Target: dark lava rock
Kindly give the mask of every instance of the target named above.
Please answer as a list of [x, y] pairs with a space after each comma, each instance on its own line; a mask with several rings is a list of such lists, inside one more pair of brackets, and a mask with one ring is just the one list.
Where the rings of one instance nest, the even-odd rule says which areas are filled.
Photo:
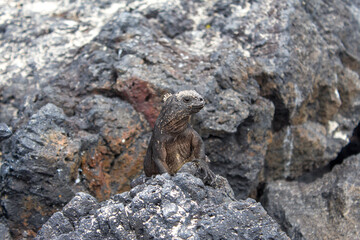
[[[200, 1], [146, 1], [134, 0], [125, 2], [103, 1], [20, 1], [0, 3], [0, 35], [0, 121], [8, 125], [13, 132], [11, 137], [1, 142], [1, 195], [2, 217], [15, 238], [31, 238], [46, 219], [65, 204], [79, 191], [91, 193], [100, 202], [117, 193], [129, 190], [130, 179], [141, 174], [143, 158], [152, 127], [161, 107], [161, 100], [164, 93], [193, 89], [203, 95], [207, 106], [192, 119], [193, 126], [203, 137], [213, 170], [228, 178], [236, 197], [245, 199], [249, 196], [261, 195], [261, 186], [278, 179], [295, 179], [334, 160], [351, 135], [360, 118], [360, 89], [359, 85], [360, 59], [359, 1], [291, 0], [240, 1], [234, 0]], [[54, 109], [54, 114], [40, 116], [44, 109]], [[75, 238], [81, 233], [77, 232], [70, 235]]]
[[[41, 229], [35, 239], [93, 239], [215, 239], [289, 239], [280, 229], [278, 225], [270, 218], [260, 204], [251, 199], [236, 201], [233, 197], [232, 191], [226, 180], [218, 175], [217, 180], [218, 188], [206, 187], [201, 180], [186, 172], [181, 172], [172, 177], [167, 174], [159, 175], [136, 187], [127, 192], [114, 196], [109, 200], [97, 204], [92, 197], [84, 193], [79, 193], [66, 205], [62, 211], [55, 213]], [[69, 212], [69, 208], [74, 210]]]
[[185, 9], [175, 8], [165, 11], [159, 13], [158, 16], [159, 21], [163, 26], [162, 28], [164, 33], [171, 38], [172, 38], [186, 31], [187, 30], [192, 30], [193, 26], [192, 27], [193, 21], [190, 20], [186, 18], [186, 13]]
[[12, 135], [12, 132], [10, 128], [4, 123], [0, 123], [0, 141], [4, 140], [8, 138]]
[[[19, 119], [25, 117], [24, 111], [32, 109], [35, 102], [41, 101], [40, 90], [44, 87], [49, 85], [49, 81], [61, 71], [63, 67], [72, 62], [78, 53], [79, 49], [92, 40], [116, 10], [125, 5], [113, 4], [109, 1], [93, 1], [85, 3], [78, 3], [71, 1], [65, 1], [51, 2], [39, 0], [30, 2], [24, 1], [0, 3], [1, 8], [0, 33], [0, 54], [3, 58], [0, 64], [1, 72], [0, 91], [1, 89], [0, 118], [10, 126], [18, 125]], [[25, 115], [29, 118], [34, 112]]]
[[[0, 174], [1, 180], [1, 199], [2, 207], [6, 217], [9, 221], [9, 226], [15, 236], [23, 235], [24, 238], [35, 234], [34, 230], [40, 227], [56, 209], [61, 209], [74, 195], [76, 191], [84, 189], [81, 186], [77, 187], [75, 182], [78, 177], [78, 170], [80, 163], [80, 156], [82, 140], [73, 138], [69, 122], [61, 109], [52, 104], [48, 104], [30, 118], [28, 124], [17, 130], [10, 139], [3, 142], [3, 157]], [[28, 228], [24, 236], [20, 229]]]
[[214, 171], [227, 178], [235, 192], [237, 198], [246, 199], [257, 186], [259, 182], [259, 176], [261, 171], [264, 167], [264, 156], [266, 155], [267, 143], [271, 126], [272, 117], [274, 112], [274, 108], [270, 101], [260, 98], [251, 107], [249, 115], [237, 128], [236, 133], [220, 138], [209, 138], [205, 140], [206, 148], [206, 152], [212, 162], [210, 163]]
[[348, 144], [342, 148], [340, 152], [338, 153], [337, 157], [328, 164], [330, 169], [332, 169], [334, 166], [342, 163], [344, 159], [353, 155], [359, 154], [360, 152], [360, 121], [353, 131], [352, 135]]
[[[267, 29], [269, 35], [264, 39], [265, 43], [259, 46], [257, 51], [261, 60], [270, 71], [265, 75], [259, 76], [258, 80], [262, 88], [262, 95], [272, 100], [275, 106], [275, 114], [273, 124], [273, 142], [269, 144], [266, 158], [267, 166], [265, 173], [267, 179], [295, 178], [312, 169], [325, 165], [335, 157], [347, 140], [359, 119], [359, 88], [355, 87], [359, 81], [358, 69], [349, 66], [356, 63], [359, 58], [358, 51], [353, 51], [359, 44], [350, 39], [360, 35], [356, 14], [352, 9], [359, 9], [359, 3], [352, 3], [345, 1], [335, 1], [330, 12], [326, 1], [310, 1], [302, 3], [294, 1], [274, 1], [277, 10], [270, 12], [285, 21], [275, 22], [261, 26]], [[350, 51], [356, 57], [344, 61], [345, 56]], [[277, 37], [282, 40], [274, 42]]]
[[[107, 198], [111, 195], [129, 189], [130, 180], [128, 175], [122, 173], [124, 168], [134, 172], [139, 171], [145, 151], [144, 138], [138, 138], [140, 126], [138, 116], [129, 104], [116, 99], [108, 99], [102, 96], [94, 96], [86, 99], [78, 105], [82, 121], [77, 118], [68, 118], [61, 109], [52, 104], [47, 104], [29, 119], [28, 123], [14, 133], [10, 139], [3, 141], [3, 157], [0, 174], [1, 180], [1, 201], [4, 214], [15, 237], [31, 237], [54, 212], [60, 209], [79, 191], [88, 191], [101, 199]], [[91, 129], [97, 129], [103, 138], [91, 133]], [[119, 174], [118, 178], [110, 177]]]
[[128, 103], [116, 98], [110, 98], [99, 95], [95, 95], [84, 98], [76, 107], [76, 111], [79, 115], [73, 118], [78, 122], [80, 130], [86, 132], [96, 133], [97, 139], [95, 143], [85, 146], [81, 156], [81, 172], [84, 182], [91, 193], [99, 200], [103, 200], [108, 199], [111, 195], [131, 189], [130, 188], [130, 179], [138, 174], [142, 167], [143, 161], [146, 151], [149, 134], [143, 133], [147, 127], [147, 124], [141, 115]]
[[360, 200], [360, 178], [358, 177], [360, 169], [360, 156], [358, 155], [346, 159], [343, 164], [335, 166], [332, 172], [325, 174], [322, 178], [310, 183], [277, 181], [267, 184], [262, 202], [270, 216], [274, 217], [281, 225], [291, 239], [357, 239], [360, 233], [360, 210], [359, 206]]
[[8, 228], [4, 223], [0, 223], [0, 236], [2, 236], [2, 239], [5, 240], [10, 240], [12, 239], [10, 235], [9, 229]]

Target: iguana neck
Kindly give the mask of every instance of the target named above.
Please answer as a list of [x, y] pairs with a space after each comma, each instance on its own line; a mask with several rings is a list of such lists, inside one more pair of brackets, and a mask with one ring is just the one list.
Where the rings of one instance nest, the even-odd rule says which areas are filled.
[[160, 128], [166, 132], [172, 134], [178, 134], [184, 131], [188, 128], [190, 117], [191, 116], [184, 116], [180, 118], [173, 118], [168, 121], [164, 122], [163, 121], [160, 125]]

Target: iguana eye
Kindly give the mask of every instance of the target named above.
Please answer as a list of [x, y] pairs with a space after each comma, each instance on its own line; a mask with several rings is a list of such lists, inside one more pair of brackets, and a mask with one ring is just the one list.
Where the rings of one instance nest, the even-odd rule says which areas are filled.
[[190, 102], [191, 99], [189, 97], [185, 97], [184, 96], [183, 101], [186, 103]]

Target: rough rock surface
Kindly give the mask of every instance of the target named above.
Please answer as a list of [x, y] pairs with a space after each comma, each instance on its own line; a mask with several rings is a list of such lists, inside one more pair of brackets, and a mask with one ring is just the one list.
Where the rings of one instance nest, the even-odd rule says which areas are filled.
[[[46, 220], [79, 190], [91, 193], [99, 200], [129, 189], [130, 178], [138, 176], [141, 172], [141, 163], [151, 128], [161, 107], [162, 94], [193, 88], [206, 98], [206, 106], [193, 120], [194, 127], [203, 137], [213, 171], [227, 177], [238, 199], [261, 194], [261, 187], [270, 181], [280, 179], [294, 179], [332, 160], [346, 143], [360, 117], [360, 35], [360, 0], [280, 0], [250, 1], [243, 0], [185, 1], [152, 1], [148, 0], [110, 1], [29, 1], [19, 0], [0, 2], [0, 120], [9, 126], [13, 133], [10, 138], [1, 142], [1, 212], [1, 216], [15, 238], [30, 238]], [[45, 121], [46, 126], [41, 126], [43, 119], [35, 117], [45, 105], [62, 113], [60, 122]], [[48, 192], [48, 186], [60, 186], [65, 191], [60, 202], [58, 196]], [[41, 217], [32, 218], [30, 214], [23, 214], [25, 208], [35, 215], [40, 213]], [[61, 170], [63, 179], [54, 176], [55, 168]], [[51, 138], [51, 128], [55, 128], [55, 138]], [[26, 195], [21, 195], [18, 189], [26, 189]]]
[[360, 156], [358, 155], [345, 160], [343, 164], [336, 166], [331, 173], [325, 174], [323, 178], [317, 180], [311, 183], [278, 181], [271, 183], [266, 187], [264, 197], [262, 202], [270, 215], [278, 221], [291, 239], [357, 239], [360, 234], [360, 180], [358, 176], [360, 169]]
[[8, 228], [6, 225], [7, 224], [1, 223], [0, 224], [0, 236], [2, 236], [2, 239], [5, 240], [10, 240], [12, 239]]
[[71, 139], [72, 132], [67, 121], [63, 111], [52, 104], [48, 104], [42, 108], [30, 118], [28, 124], [17, 130], [10, 139], [4, 141], [3, 148], [3, 162], [1, 168], [1, 185], [2, 209], [9, 222], [9, 226], [15, 234], [20, 234], [16, 231], [25, 227], [29, 228], [28, 234], [29, 236], [36, 234], [30, 230], [38, 228], [46, 221], [46, 217], [62, 207], [72, 198], [76, 191], [75, 182], [78, 175], [78, 168], [80, 164], [81, 141], [85, 140], [75, 139]]
[[[36, 236], [34, 230], [38, 229], [54, 211], [61, 209], [74, 195], [78, 191], [88, 191], [101, 199], [121, 191], [126, 185], [129, 190], [129, 183], [128, 174], [117, 179], [108, 177], [126, 167], [130, 175], [132, 169], [138, 170], [143, 158], [141, 152], [143, 141], [138, 136], [141, 125], [136, 113], [129, 104], [116, 99], [107, 99], [101, 96], [95, 96], [78, 105], [83, 115], [83, 122], [78, 122], [72, 118], [68, 118], [61, 109], [50, 103], [46, 105], [30, 118], [28, 123], [16, 131], [10, 139], [6, 140], [3, 146], [3, 163], [1, 167], [1, 187], [2, 205], [5, 215], [9, 221], [9, 225], [15, 235]], [[81, 129], [100, 128], [100, 132], [107, 136], [100, 140], [98, 135], [92, 134]], [[108, 121], [97, 121], [99, 113], [103, 119], [108, 119]], [[17, 232], [18, 229], [28, 228], [26, 233]], [[105, 146], [109, 146], [114, 152], [108, 151]], [[96, 108], [97, 104], [102, 104], [100, 108]], [[99, 147], [104, 152], [98, 152]], [[137, 162], [132, 160], [138, 158]], [[114, 111], [110, 110], [111, 106]], [[117, 148], [119, 152], [115, 152]]]
[[4, 123], [0, 123], [0, 141], [4, 140], [10, 137], [12, 133], [11, 129]]
[[52, 239], [56, 240], [65, 239], [163, 239], [289, 239], [280, 229], [278, 224], [270, 218], [260, 204], [252, 199], [235, 201], [232, 190], [225, 179], [221, 177], [217, 177], [218, 188], [206, 187], [201, 180], [188, 173], [183, 172], [177, 174], [173, 177], [167, 174], [159, 175], [149, 180], [145, 184], [139, 185], [130, 191], [115, 195], [109, 200], [99, 203], [90, 195], [83, 193], [79, 193], [60, 211], [55, 213], [41, 229], [35, 239], [41, 240]]

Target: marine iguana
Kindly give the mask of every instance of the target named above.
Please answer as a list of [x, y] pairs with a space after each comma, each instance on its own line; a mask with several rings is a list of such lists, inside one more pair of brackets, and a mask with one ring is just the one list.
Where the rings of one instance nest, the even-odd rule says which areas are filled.
[[206, 162], [207, 158], [205, 154], [204, 144], [200, 136], [189, 124], [190, 117], [201, 110], [206, 103], [200, 94], [193, 90], [185, 90], [172, 95], [170, 94], [164, 96], [164, 105], [155, 123], [152, 136], [148, 146], [147, 152], [144, 161], [144, 170], [147, 177], [159, 174], [166, 173], [173, 175], [186, 163], [191, 161], [195, 162], [202, 176], [205, 183], [213, 184], [216, 175], [211, 171]]

